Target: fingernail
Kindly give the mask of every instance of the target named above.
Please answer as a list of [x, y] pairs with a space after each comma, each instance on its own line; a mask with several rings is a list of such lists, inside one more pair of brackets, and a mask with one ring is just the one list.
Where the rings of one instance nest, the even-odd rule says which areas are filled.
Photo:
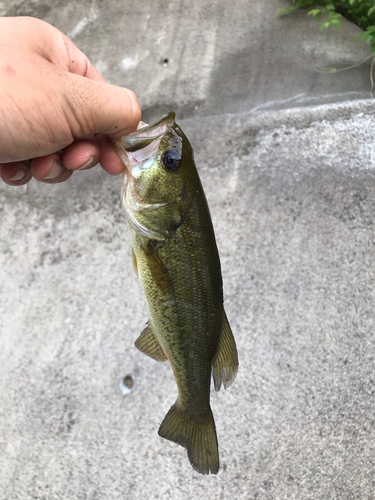
[[96, 157], [94, 156], [90, 156], [90, 159], [84, 164], [80, 167], [79, 166], [78, 170], [83, 170], [91, 168], [96, 162]]
[[20, 181], [26, 177], [27, 173], [27, 172], [25, 169], [21, 168], [19, 168], [16, 174], [10, 179], [8, 180], [11, 182]]
[[65, 168], [61, 162], [57, 160], [55, 160], [51, 169], [41, 180], [44, 181], [53, 181], [57, 180], [64, 174], [65, 170]]

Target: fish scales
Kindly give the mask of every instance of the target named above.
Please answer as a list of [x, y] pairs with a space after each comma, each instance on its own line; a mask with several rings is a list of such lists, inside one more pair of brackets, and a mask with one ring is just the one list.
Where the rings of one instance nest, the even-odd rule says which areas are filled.
[[135, 343], [140, 350], [158, 361], [170, 360], [178, 389], [178, 397], [159, 428], [160, 435], [185, 447], [192, 465], [200, 474], [217, 473], [219, 469], [219, 456], [215, 425], [210, 406], [210, 388], [212, 371], [216, 391], [220, 389], [221, 383], [227, 388], [236, 376], [238, 365], [237, 349], [224, 310], [220, 262], [210, 215], [203, 189], [193, 159], [193, 152], [189, 142], [174, 120], [174, 113], [169, 113], [156, 123], [142, 128], [115, 145], [126, 166], [123, 189], [123, 199], [132, 241], [133, 259], [148, 305], [150, 321]]
[[164, 351], [172, 354], [167, 356], [170, 361], [177, 380], [184, 383], [180, 383], [180, 400], [188, 413], [193, 402], [198, 399], [193, 411], [197, 415], [207, 410], [212, 358], [217, 348], [221, 326], [222, 292], [220, 276], [217, 268], [219, 264], [216, 247], [209, 254], [205, 250], [210, 232], [199, 232], [199, 237], [194, 239], [194, 220], [196, 212], [193, 207], [191, 212], [192, 216], [178, 229], [173, 237], [157, 246], [158, 253], [165, 266], [174, 285], [173, 293], [167, 295], [160, 290], [149, 271], [147, 260], [142, 249], [146, 243], [145, 238], [133, 231], [132, 238], [134, 250], [137, 258], [139, 275], [143, 286], [156, 336]]

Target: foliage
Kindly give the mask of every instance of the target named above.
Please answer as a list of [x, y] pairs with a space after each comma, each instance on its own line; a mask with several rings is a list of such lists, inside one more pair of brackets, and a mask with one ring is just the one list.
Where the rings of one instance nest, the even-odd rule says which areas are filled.
[[330, 25], [340, 29], [340, 18], [345, 17], [359, 26], [365, 31], [358, 37], [354, 40], [363, 39], [370, 44], [373, 52], [375, 52], [375, 0], [292, 0], [293, 5], [279, 10], [278, 12], [279, 16], [283, 16], [297, 9], [314, 5], [318, 2], [322, 6], [310, 10], [307, 15], [312, 15], [319, 22], [323, 14], [326, 14], [321, 25], [321, 30], [327, 29]]

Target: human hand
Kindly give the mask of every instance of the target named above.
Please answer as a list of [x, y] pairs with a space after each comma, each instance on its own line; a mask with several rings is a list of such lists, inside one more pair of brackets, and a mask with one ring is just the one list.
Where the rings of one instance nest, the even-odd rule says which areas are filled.
[[64, 34], [44, 21], [28, 17], [0, 18], [0, 167], [2, 181], [13, 186], [25, 184], [33, 177], [41, 182], [54, 183], [66, 181], [75, 170], [90, 168], [100, 162], [104, 170], [113, 175], [120, 173], [125, 167], [111, 143], [111, 139], [117, 139], [134, 131], [140, 121], [141, 111], [135, 94], [130, 90], [108, 84], [86, 57]]

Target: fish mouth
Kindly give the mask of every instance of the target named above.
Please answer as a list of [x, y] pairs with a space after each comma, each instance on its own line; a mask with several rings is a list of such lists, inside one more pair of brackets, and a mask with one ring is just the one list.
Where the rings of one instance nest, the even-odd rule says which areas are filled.
[[175, 113], [172, 111], [167, 114], [163, 115], [159, 120], [152, 124], [146, 125], [129, 135], [122, 138], [122, 145], [125, 151], [132, 152], [142, 149], [151, 143], [151, 142], [165, 134], [166, 131], [174, 124], [175, 120]]
[[120, 140], [114, 142], [115, 148], [126, 167], [125, 175], [130, 174], [133, 166], [147, 160], [149, 157], [154, 155], [158, 149], [161, 140], [164, 135], [175, 123], [175, 113], [172, 111], [167, 114], [163, 115], [160, 119], [152, 124], [146, 125], [127, 136], [122, 137]]
[[158, 154], [160, 143], [165, 134], [175, 125], [175, 113], [172, 111], [167, 114], [163, 115], [159, 120], [152, 124], [143, 126], [131, 134], [122, 138], [114, 143], [115, 148], [126, 168], [123, 173], [123, 178], [121, 196], [127, 219], [130, 226], [136, 231], [144, 236], [157, 240], [164, 240], [168, 234], [161, 231], [156, 231], [143, 225], [138, 221], [136, 216], [137, 212], [149, 210], [154, 210], [168, 204], [157, 200], [144, 203], [134, 181], [141, 175], [142, 171], [147, 169], [154, 160]]

